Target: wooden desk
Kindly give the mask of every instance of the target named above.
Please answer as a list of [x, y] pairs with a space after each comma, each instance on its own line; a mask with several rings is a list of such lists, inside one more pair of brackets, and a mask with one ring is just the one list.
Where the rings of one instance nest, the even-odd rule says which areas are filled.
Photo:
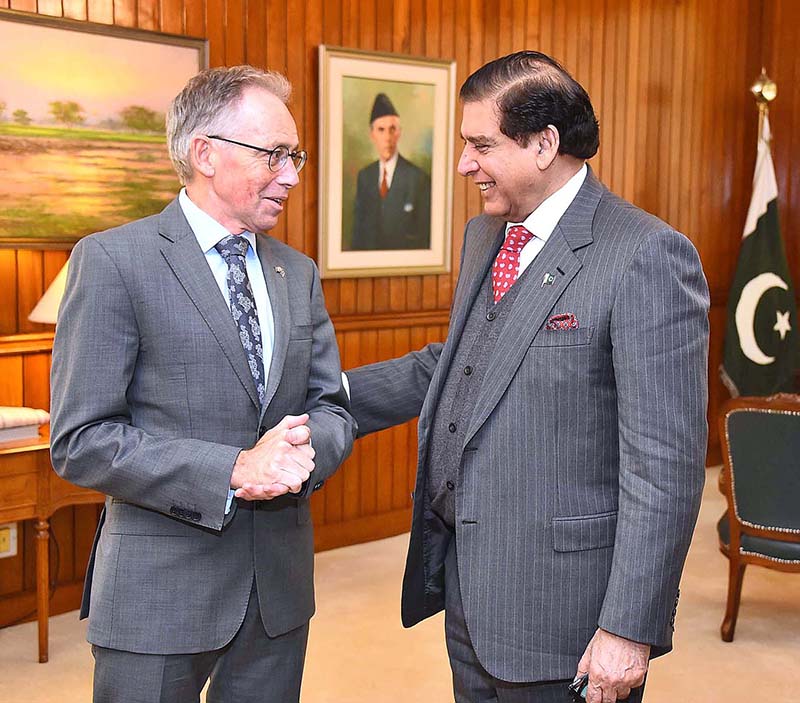
[[36, 577], [39, 662], [48, 662], [49, 574], [49, 547], [50, 531], [49, 518], [60, 508], [72, 505], [103, 502], [104, 496], [96, 492], [76, 486], [60, 478], [52, 469], [49, 454], [49, 436], [42, 436], [34, 440], [0, 443], [0, 523], [36, 519]]

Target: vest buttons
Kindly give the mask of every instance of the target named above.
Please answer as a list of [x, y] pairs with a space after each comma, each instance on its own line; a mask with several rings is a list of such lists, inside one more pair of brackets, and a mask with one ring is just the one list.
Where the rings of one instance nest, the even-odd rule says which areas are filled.
[[448, 426], [448, 429], [450, 433], [455, 433], [457, 429], [457, 428], [456, 424], [451, 422]]
[[469, 366], [469, 365], [464, 368], [464, 374], [468, 376], [472, 374], [473, 370], [472, 366]]
[[454, 490], [455, 486], [453, 482], [448, 480], [446, 483], [446, 485], [447, 489], [451, 491]]
[[491, 311], [487, 313], [486, 318], [489, 322], [495, 320], [496, 316], [496, 312], [495, 311]]

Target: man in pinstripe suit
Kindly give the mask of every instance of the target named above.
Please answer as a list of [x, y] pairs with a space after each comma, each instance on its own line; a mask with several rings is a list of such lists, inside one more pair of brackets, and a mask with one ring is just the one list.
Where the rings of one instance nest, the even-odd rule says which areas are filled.
[[407, 627], [443, 609], [456, 701], [570, 701], [567, 685], [576, 675], [589, 674], [588, 702], [641, 701], [649, 659], [670, 650], [679, 581], [698, 510], [703, 482], [706, 441], [708, 291], [697, 252], [688, 239], [659, 220], [608, 192], [585, 163], [599, 148], [598, 124], [587, 93], [558, 63], [538, 52], [521, 52], [491, 62], [474, 73], [462, 86], [464, 147], [457, 170], [480, 187], [485, 213], [467, 224], [447, 340], [402, 357], [349, 372], [354, 414], [364, 435], [419, 415], [419, 461], [410, 545], [403, 588], [402, 617]]

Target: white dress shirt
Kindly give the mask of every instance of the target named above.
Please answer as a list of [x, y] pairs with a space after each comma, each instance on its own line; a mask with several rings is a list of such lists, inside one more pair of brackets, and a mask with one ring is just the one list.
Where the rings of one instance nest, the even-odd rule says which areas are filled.
[[[179, 203], [188, 222], [205, 256], [207, 263], [229, 308], [230, 306], [230, 295], [227, 283], [228, 266], [222, 256], [215, 248], [216, 243], [231, 233], [213, 218], [193, 203], [183, 187], [178, 196]], [[257, 314], [261, 330], [263, 354], [265, 384], [269, 374], [274, 344], [275, 329], [274, 320], [263, 271], [256, 250], [256, 236], [250, 232], [244, 232], [241, 236], [245, 237], [250, 243], [245, 260], [246, 270], [255, 301]], [[229, 490], [225, 513], [229, 512], [234, 492]]]
[[398, 160], [399, 152], [396, 150], [392, 157], [387, 161], [383, 161], [379, 159], [379, 170], [378, 179], [379, 189], [382, 182], [384, 170], [386, 172], [387, 188], [390, 188], [392, 183], [393, 177]]
[[506, 223], [506, 236], [510, 227], [517, 225], [521, 225], [534, 235], [520, 251], [518, 276], [523, 273], [533, 260], [543, 248], [559, 221], [573, 201], [584, 182], [589, 169], [584, 163], [577, 173], [572, 177], [559, 189], [542, 202], [522, 223]]

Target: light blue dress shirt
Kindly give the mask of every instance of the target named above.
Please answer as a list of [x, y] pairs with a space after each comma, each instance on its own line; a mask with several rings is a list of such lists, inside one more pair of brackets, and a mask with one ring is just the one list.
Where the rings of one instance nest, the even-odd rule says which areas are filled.
[[[179, 204], [205, 256], [207, 262], [228, 307], [230, 307], [230, 296], [227, 283], [228, 266], [215, 247], [220, 240], [232, 233], [192, 202], [184, 187], [178, 195]], [[256, 248], [257, 244], [255, 235], [249, 231], [241, 234], [250, 242], [245, 262], [248, 277], [255, 300], [262, 338], [264, 369], [264, 378], [268, 379], [273, 351], [275, 330], [274, 320], [264, 275]], [[225, 513], [229, 512], [235, 491], [229, 490]]]

